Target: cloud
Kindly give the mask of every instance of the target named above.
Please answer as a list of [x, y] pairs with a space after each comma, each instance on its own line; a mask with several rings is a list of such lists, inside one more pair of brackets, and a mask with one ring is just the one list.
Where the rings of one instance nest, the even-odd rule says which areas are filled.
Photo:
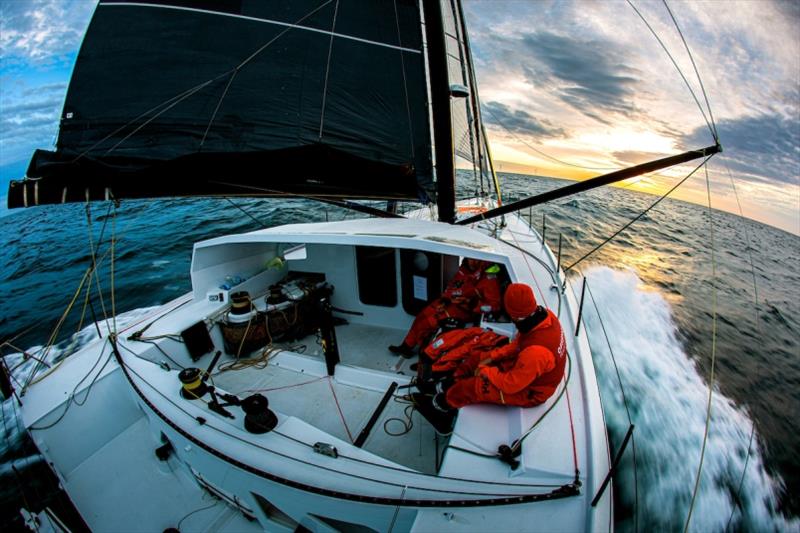
[[40, 147], [50, 145], [56, 132], [63, 101], [63, 94], [55, 92], [45, 92], [37, 99], [15, 99], [14, 102], [0, 107], [0, 153], [2, 153], [2, 164], [4, 165], [28, 159], [35, 146]]
[[564, 130], [555, 126], [550, 122], [544, 119], [538, 119], [525, 111], [517, 109], [513, 110], [508, 106], [502, 103], [493, 101], [482, 104], [482, 109], [487, 112], [483, 115], [484, 121], [488, 124], [497, 124], [510, 132], [534, 136], [535, 137], [563, 137], [565, 134]]
[[640, 151], [628, 150], [626, 151], [616, 151], [611, 154], [623, 167], [629, 166], [633, 166], [656, 160], [665, 157], [664, 153], [659, 153]]
[[94, 2], [83, 0], [38, 0], [12, 1], [4, 0], [0, 5], [0, 53], [6, 68], [13, 66], [22, 67], [33, 64], [44, 65], [66, 61], [72, 56], [79, 45], [89, 17], [95, 6]]
[[610, 42], [597, 40], [580, 40], [545, 31], [541, 31], [523, 36], [522, 41], [538, 67], [524, 67], [526, 78], [534, 85], [548, 84], [554, 86], [561, 100], [584, 114], [602, 122], [606, 122], [599, 112], [608, 112], [631, 116], [636, 110], [633, 100], [639, 82], [637, 69], [625, 64], [621, 53], [615, 51]]
[[[731, 170], [753, 181], [797, 185], [800, 181], [800, 126], [796, 120], [777, 113], [753, 115], [734, 119], [723, 119], [716, 124], [724, 150], [723, 155]], [[705, 128], [698, 128], [685, 139], [684, 148], [698, 147], [701, 142], [707, 141], [708, 133]]]

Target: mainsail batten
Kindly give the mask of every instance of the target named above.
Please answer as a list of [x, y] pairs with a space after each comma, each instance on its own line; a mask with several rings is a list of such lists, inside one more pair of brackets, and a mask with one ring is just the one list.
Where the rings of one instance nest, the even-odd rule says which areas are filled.
[[[105, 198], [107, 188], [117, 198], [238, 194], [272, 196], [295, 193], [356, 198], [378, 198], [432, 201], [435, 197], [419, 4], [410, 1], [363, 3], [352, 0], [276, 3], [173, 1], [129, 2], [101, 1], [85, 38], [68, 91], [55, 152], [36, 151], [26, 176], [36, 180], [40, 203]], [[23, 206], [27, 181], [11, 183], [8, 206]]]

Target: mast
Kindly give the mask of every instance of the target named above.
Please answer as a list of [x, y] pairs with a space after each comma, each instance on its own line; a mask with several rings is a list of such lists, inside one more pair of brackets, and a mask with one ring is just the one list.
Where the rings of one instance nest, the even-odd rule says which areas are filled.
[[431, 92], [436, 170], [438, 216], [440, 221], [451, 223], [455, 221], [455, 160], [450, 103], [450, 90], [443, 14], [440, 0], [422, 0], [425, 20], [425, 30], [429, 68], [429, 80]]

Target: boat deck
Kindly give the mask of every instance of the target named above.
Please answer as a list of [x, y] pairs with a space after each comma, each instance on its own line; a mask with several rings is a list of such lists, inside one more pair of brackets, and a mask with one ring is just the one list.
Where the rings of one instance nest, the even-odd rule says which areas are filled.
[[153, 440], [147, 418], [143, 416], [66, 475], [65, 488], [86, 522], [94, 531], [162, 531], [180, 526], [182, 531], [256, 532], [262, 530], [257, 522], [246, 519], [243, 514], [199, 486], [178, 463], [174, 455], [166, 462], [159, 461], [153, 452]]
[[437, 466], [436, 455], [442, 441], [419, 413], [410, 409], [409, 402], [401, 398], [409, 392], [403, 388], [394, 391], [382, 410], [381, 402], [393, 382], [400, 386], [407, 384], [413, 373], [408, 367], [415, 361], [394, 356], [385, 348], [391, 343], [398, 343], [404, 334], [402, 330], [359, 324], [347, 324], [336, 327], [341, 359], [335, 376], [328, 376], [324, 369], [322, 350], [314, 335], [280, 346], [289, 350], [303, 350], [300, 354], [292, 351], [277, 353], [266, 368], [254, 365], [225, 371], [226, 361], [220, 364], [221, 371], [214, 374], [214, 385], [241, 398], [258, 392], [268, 397], [271, 409], [289, 416], [296, 416], [311, 425], [343, 441], [354, 443], [367, 426], [374, 412], [380, 412], [361, 448], [394, 462], [422, 472], [435, 473]]

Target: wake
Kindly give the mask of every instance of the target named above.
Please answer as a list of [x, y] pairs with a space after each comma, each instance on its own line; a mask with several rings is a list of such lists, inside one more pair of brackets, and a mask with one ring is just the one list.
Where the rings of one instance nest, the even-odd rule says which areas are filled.
[[[638, 464], [639, 530], [682, 530], [689, 510], [706, 422], [708, 387], [678, 339], [669, 304], [659, 293], [645, 288], [634, 272], [613, 270], [606, 267], [591, 267], [586, 275], [611, 343], [631, 411]], [[699, 490], [690, 525], [692, 531], [724, 531], [732, 514], [731, 528], [750, 530], [797, 530], [800, 522], [784, 518], [777, 510], [781, 480], [766, 473], [758, 438], [754, 439], [737, 506], [737, 492], [745, 462], [752, 423], [743, 407], [737, 406], [715, 388], [712, 401], [711, 422]], [[629, 426], [611, 356], [595, 309], [587, 295], [584, 310], [610, 434], [618, 446]], [[632, 453], [630, 444], [616, 478], [619, 527], [624, 530], [633, 530], [634, 484]]]

